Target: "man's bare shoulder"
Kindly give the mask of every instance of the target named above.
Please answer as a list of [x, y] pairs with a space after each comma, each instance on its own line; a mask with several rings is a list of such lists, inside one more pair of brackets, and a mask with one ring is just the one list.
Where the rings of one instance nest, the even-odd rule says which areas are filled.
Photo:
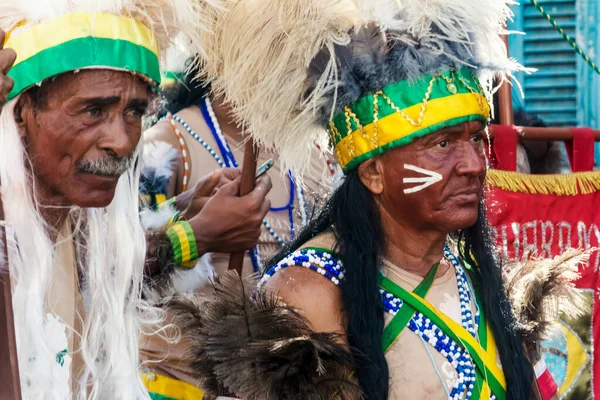
[[307, 318], [316, 332], [345, 332], [342, 315], [342, 298], [341, 289], [321, 274], [301, 266], [291, 266], [280, 270], [267, 282], [266, 288], [277, 295], [287, 304], [295, 308]]
[[144, 138], [146, 142], [151, 142], [160, 141], [169, 143], [172, 147], [179, 148], [178, 139], [169, 121], [165, 120], [162, 120], [144, 132]]
[[[323, 275], [303, 266], [289, 266], [278, 271], [267, 281], [266, 288], [281, 298], [288, 304], [297, 309], [307, 317], [315, 330], [327, 332], [333, 331], [338, 332], [345, 332], [344, 325], [342, 321], [342, 295], [340, 287]], [[317, 247], [327, 250], [333, 248], [334, 241], [332, 235], [325, 234], [306, 243], [302, 248], [311, 247]]]

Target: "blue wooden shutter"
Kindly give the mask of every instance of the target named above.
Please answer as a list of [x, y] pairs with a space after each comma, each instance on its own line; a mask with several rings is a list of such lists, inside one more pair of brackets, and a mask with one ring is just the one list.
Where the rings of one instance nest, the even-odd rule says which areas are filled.
[[[521, 0], [521, 4], [512, 8], [515, 14], [514, 21], [509, 25], [510, 29], [526, 33], [526, 35], [511, 35], [509, 47], [511, 55], [527, 66], [538, 68], [538, 72], [530, 76], [520, 73], [516, 76], [524, 87], [525, 99], [522, 99], [518, 90], [513, 90], [513, 102], [515, 107], [523, 107], [526, 111], [538, 114], [547, 124], [559, 126], [588, 126], [600, 130], [600, 76], [591, 69], [542, 15], [528, 0]], [[594, 0], [537, 0], [556, 21], [596, 63], [600, 65], [600, 52], [596, 48], [600, 41], [600, 30], [597, 25], [600, 20], [600, 1]], [[600, 144], [597, 144], [596, 159], [597, 165], [600, 160]]]
[[[529, 67], [538, 68], [537, 72], [529, 76], [525, 75], [522, 81], [525, 97], [523, 104], [526, 111], [536, 114], [549, 125], [560, 126], [576, 126], [581, 124], [583, 113], [578, 111], [578, 56], [569, 45], [533, 5], [525, 0], [521, 4], [520, 17], [523, 31], [527, 34], [522, 38], [522, 62]], [[576, 38], [577, 20], [576, 0], [537, 0], [567, 33], [571, 37]]]

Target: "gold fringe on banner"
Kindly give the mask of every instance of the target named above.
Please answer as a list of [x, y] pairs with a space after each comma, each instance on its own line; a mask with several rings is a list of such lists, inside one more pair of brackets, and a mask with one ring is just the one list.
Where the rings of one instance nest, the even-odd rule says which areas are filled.
[[600, 171], [565, 174], [541, 175], [534, 175], [498, 170], [488, 170], [487, 175], [487, 182], [488, 186], [495, 187], [507, 191], [536, 194], [571, 196], [582, 194], [589, 194], [600, 191]]

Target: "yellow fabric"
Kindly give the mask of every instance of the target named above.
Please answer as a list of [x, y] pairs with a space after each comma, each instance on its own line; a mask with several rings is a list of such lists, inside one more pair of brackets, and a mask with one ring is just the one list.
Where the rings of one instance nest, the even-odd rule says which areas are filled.
[[14, 49], [18, 55], [14, 65], [15, 66], [46, 49], [54, 47], [74, 39], [91, 37], [128, 41], [144, 47], [158, 55], [158, 48], [153, 32], [140, 23], [130, 18], [106, 13], [94, 13], [79, 12], [68, 14], [50, 21], [39, 24], [10, 35], [4, 47]]
[[182, 256], [182, 260], [190, 260], [191, 256], [190, 244], [185, 229], [179, 224], [174, 224], [171, 228], [177, 233], [181, 247]]
[[535, 194], [549, 194], [565, 196], [573, 196], [581, 194], [588, 194], [600, 191], [600, 171], [565, 174], [545, 175], [532, 175], [499, 170], [489, 170], [487, 174], [487, 183], [491, 186], [495, 187], [508, 191]]
[[[489, 324], [486, 324], [487, 338], [487, 349], [490, 354], [490, 360], [492, 359], [497, 360], [498, 358], [497, 348], [494, 337], [493, 333]], [[487, 379], [484, 379], [484, 385], [481, 392], [480, 399], [489, 399], [492, 393], [490, 388], [487, 382]], [[504, 387], [507, 385], [504, 383], [500, 382]], [[503, 371], [501, 375], [504, 379]], [[487, 366], [487, 361], [483, 360], [485, 361]], [[495, 372], [496, 377], [497, 376]]]
[[561, 323], [560, 327], [564, 332], [566, 341], [567, 353], [568, 354], [566, 375], [565, 380], [559, 389], [559, 394], [564, 395], [575, 382], [579, 376], [581, 370], [587, 363], [589, 358], [576, 334]]
[[161, 204], [167, 201], [165, 194], [157, 194], [156, 193], [155, 198], [157, 204]]
[[179, 400], [202, 400], [204, 395], [203, 391], [197, 387], [186, 382], [175, 379], [162, 375], [151, 372], [142, 373], [142, 379], [145, 386], [148, 391], [157, 394]]
[[[400, 139], [407, 137], [412, 134], [446, 121], [471, 115], [482, 115], [489, 118], [489, 109], [485, 97], [474, 93], [453, 95], [429, 101], [426, 106], [424, 115], [420, 125], [415, 127], [410, 123], [399, 113], [394, 113], [389, 115], [352, 132], [352, 134], [342, 138], [335, 148], [339, 163], [343, 168], [352, 160], [378, 148]], [[417, 104], [402, 111], [414, 120], [418, 120], [423, 104]], [[482, 110], [481, 105], [485, 105], [486, 110]], [[373, 143], [376, 137], [378, 146]]]

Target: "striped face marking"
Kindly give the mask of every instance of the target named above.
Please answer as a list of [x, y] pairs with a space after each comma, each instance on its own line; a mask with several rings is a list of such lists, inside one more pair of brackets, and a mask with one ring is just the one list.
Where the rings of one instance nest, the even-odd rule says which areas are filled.
[[[436, 172], [425, 169], [409, 164], [404, 164], [404, 169], [416, 172], [422, 175], [418, 177], [407, 177], [403, 178], [403, 183], [407, 184], [412, 186], [403, 190], [405, 194], [409, 194], [418, 192], [434, 184], [443, 180], [442, 175]], [[417, 184], [416, 187], [412, 185]]]

